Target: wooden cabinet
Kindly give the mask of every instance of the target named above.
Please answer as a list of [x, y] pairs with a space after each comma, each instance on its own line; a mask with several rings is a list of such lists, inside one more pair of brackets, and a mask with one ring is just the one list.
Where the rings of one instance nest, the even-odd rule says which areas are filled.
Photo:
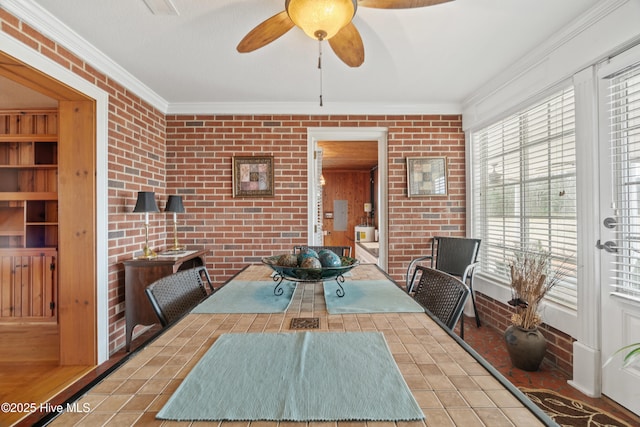
[[125, 302], [126, 334], [125, 349], [129, 351], [134, 328], [138, 325], [150, 325], [160, 323], [145, 293], [145, 289], [148, 285], [161, 278], [172, 274], [178, 271], [205, 265], [206, 250], [199, 248], [197, 249], [187, 249], [181, 253], [173, 255], [160, 253], [157, 258], [149, 259], [132, 259], [124, 262], [125, 272]]
[[56, 251], [43, 249], [36, 253], [30, 249], [17, 249], [7, 250], [1, 249], [0, 254], [0, 319], [4, 322], [21, 322], [32, 320], [40, 322], [46, 320], [55, 321], [57, 308], [55, 304], [57, 290], [56, 285], [57, 280], [56, 261]]
[[0, 110], [0, 321], [44, 321], [55, 320], [56, 304], [58, 225], [58, 173], [57, 110], [26, 111]]

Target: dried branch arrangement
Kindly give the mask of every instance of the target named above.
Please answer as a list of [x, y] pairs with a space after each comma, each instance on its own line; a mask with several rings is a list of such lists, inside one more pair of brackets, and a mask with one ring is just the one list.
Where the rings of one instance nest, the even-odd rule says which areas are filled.
[[524, 251], [516, 255], [509, 263], [511, 278], [512, 299], [507, 303], [513, 306], [515, 311], [511, 317], [512, 323], [525, 329], [533, 329], [543, 322], [538, 312], [539, 303], [544, 297], [565, 275], [562, 269], [553, 272], [551, 263], [552, 259], [550, 253], [543, 251]]

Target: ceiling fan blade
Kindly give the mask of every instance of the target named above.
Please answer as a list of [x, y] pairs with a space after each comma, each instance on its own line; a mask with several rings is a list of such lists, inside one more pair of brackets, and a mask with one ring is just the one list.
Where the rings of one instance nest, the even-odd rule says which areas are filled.
[[358, 7], [365, 7], [387, 9], [397, 9], [416, 8], [430, 6], [448, 2], [453, 0], [358, 0]]
[[268, 44], [285, 34], [288, 31], [295, 25], [288, 15], [286, 11], [282, 11], [261, 23], [248, 33], [237, 46], [237, 51], [243, 53], [251, 52]]
[[337, 33], [335, 36], [328, 40], [331, 47], [335, 54], [346, 64], [351, 67], [359, 67], [364, 61], [364, 46], [360, 35], [354, 24], [351, 22]]

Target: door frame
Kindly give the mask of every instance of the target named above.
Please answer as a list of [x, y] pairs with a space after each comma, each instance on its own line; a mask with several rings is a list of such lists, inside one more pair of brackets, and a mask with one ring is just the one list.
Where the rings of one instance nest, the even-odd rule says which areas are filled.
[[314, 230], [314, 213], [316, 209], [315, 201], [317, 196], [315, 183], [318, 179], [314, 154], [318, 147], [318, 142], [324, 140], [349, 142], [350, 141], [368, 141], [375, 140], [378, 144], [378, 168], [379, 174], [378, 197], [378, 223], [380, 250], [379, 255], [379, 266], [386, 271], [388, 267], [388, 164], [387, 147], [388, 129], [383, 127], [365, 127], [361, 128], [345, 127], [309, 127], [307, 131], [308, 184], [307, 188], [308, 202], [308, 244], [316, 246], [319, 242], [313, 241], [315, 235]]
[[[87, 364], [99, 364], [109, 359], [108, 277], [108, 114], [109, 96], [106, 92], [48, 58], [0, 31], [0, 43], [3, 52], [26, 65], [26, 70], [39, 72], [45, 80], [64, 89], [65, 85], [85, 97], [95, 102], [95, 164], [90, 169], [95, 169], [95, 198], [94, 202], [95, 220], [94, 228], [95, 246], [92, 260], [95, 267], [94, 287], [82, 298], [93, 306], [96, 329], [93, 333], [92, 342], [88, 344], [93, 347], [94, 360]], [[64, 311], [59, 312], [61, 327], [72, 331], [76, 324], [72, 316], [67, 320]], [[79, 349], [73, 348], [69, 352], [77, 353]], [[65, 350], [61, 348], [61, 361], [65, 359], [62, 353]]]

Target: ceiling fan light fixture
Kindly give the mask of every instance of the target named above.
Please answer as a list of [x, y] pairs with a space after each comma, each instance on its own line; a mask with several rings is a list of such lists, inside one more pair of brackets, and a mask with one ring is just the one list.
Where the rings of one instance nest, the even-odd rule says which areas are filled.
[[357, 7], [357, 0], [286, 0], [285, 7], [290, 19], [310, 37], [317, 40], [327, 40], [331, 38], [335, 35], [350, 22], [355, 14]]

